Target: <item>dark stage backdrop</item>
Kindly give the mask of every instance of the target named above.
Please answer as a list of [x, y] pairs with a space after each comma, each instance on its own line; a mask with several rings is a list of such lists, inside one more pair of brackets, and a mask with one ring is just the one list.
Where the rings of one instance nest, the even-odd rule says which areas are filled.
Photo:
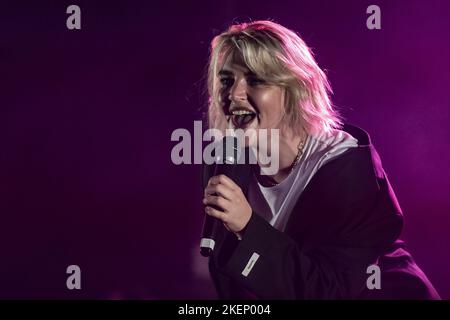
[[[368, 130], [377, 148], [406, 218], [403, 236], [415, 258], [444, 298], [450, 299], [450, 174], [449, 170], [450, 156], [450, 58], [450, 2], [444, 0], [416, 1], [332, 1], [317, 0], [273, 1], [1, 1], [0, 8], [0, 298], [192, 299], [216, 297], [207, 274], [205, 261], [197, 252], [203, 215], [200, 165], [173, 165], [170, 152], [176, 143], [170, 140], [173, 130], [183, 127], [193, 132], [193, 121], [202, 119], [205, 102], [203, 77], [211, 38], [234, 21], [271, 19], [299, 32], [315, 52], [318, 62], [327, 72], [334, 90], [333, 100], [349, 122]], [[381, 9], [381, 30], [368, 30], [366, 7], [376, 3]], [[74, 3], [81, 8], [81, 30], [68, 30], [66, 8]], [[68, 290], [66, 267], [77, 264], [81, 269], [81, 290]]]

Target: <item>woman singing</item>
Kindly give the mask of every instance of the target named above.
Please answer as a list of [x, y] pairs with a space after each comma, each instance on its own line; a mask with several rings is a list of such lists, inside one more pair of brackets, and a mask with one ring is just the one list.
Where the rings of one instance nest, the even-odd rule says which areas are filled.
[[402, 213], [379, 157], [366, 132], [358, 127], [344, 123], [328, 98], [331, 90], [326, 76], [317, 64], [309, 48], [296, 33], [272, 21], [256, 21], [231, 26], [228, 30], [213, 39], [208, 72], [208, 90], [210, 98], [208, 112], [209, 127], [224, 130], [231, 127], [246, 130], [279, 129], [279, 169], [276, 174], [266, 175], [261, 164], [254, 166], [250, 181], [244, 188], [225, 175], [213, 176], [213, 166], [204, 166], [204, 201], [206, 214], [221, 220], [223, 224], [215, 250], [209, 261], [210, 271], [220, 299], [439, 299], [438, 293], [407, 251], [403, 242], [399, 239], [403, 224]]

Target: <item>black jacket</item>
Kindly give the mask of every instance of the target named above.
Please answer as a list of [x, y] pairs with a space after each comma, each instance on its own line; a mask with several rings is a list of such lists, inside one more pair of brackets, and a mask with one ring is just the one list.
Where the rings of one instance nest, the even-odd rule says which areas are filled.
[[[257, 298], [262, 299], [439, 299], [439, 296], [427, 278], [417, 266], [399, 238], [403, 225], [403, 215], [377, 153], [371, 143], [368, 133], [356, 126], [346, 125], [342, 128], [358, 140], [358, 147], [351, 148], [319, 169], [299, 197], [284, 231], [280, 233], [254, 211], [241, 241], [235, 235], [222, 228], [214, 252], [209, 261], [210, 272], [220, 298], [231, 299]], [[375, 263], [381, 270], [381, 288], [368, 290], [367, 279], [371, 276], [366, 269]], [[205, 166], [203, 177], [204, 187], [213, 172], [213, 166]], [[246, 268], [251, 270], [247, 274], [242, 271]]]

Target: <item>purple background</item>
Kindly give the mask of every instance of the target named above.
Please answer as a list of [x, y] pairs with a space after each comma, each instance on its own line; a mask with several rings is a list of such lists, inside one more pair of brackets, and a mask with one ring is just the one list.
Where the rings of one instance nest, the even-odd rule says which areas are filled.
[[[0, 278], [0, 298], [126, 298], [187, 299], [216, 297], [211, 284], [204, 275], [205, 260], [198, 255], [198, 241], [203, 218], [199, 165], [174, 166], [170, 159], [172, 131], [177, 128], [193, 129], [193, 121], [201, 119], [204, 105], [203, 76], [210, 40], [231, 22], [270, 18], [300, 33], [308, 44], [313, 47], [320, 65], [326, 69], [335, 92], [333, 100], [350, 122], [367, 130], [379, 152], [406, 218], [403, 236], [416, 260], [444, 298], [450, 299], [449, 196], [450, 81], [450, 4], [447, 0], [417, 1], [199, 1], [189, 5], [186, 1], [123, 1], [113, 4], [107, 1], [2, 1], [0, 7]], [[66, 30], [66, 6], [77, 3], [82, 9], [82, 31]], [[66, 266], [78, 264], [82, 271], [82, 291], [66, 289]], [[371, 31], [366, 28], [366, 7], [377, 3], [381, 8], [382, 29]]]

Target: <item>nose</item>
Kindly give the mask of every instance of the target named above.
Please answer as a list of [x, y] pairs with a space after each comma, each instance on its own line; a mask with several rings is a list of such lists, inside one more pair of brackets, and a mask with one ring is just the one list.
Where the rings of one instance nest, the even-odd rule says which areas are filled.
[[231, 88], [229, 95], [229, 99], [233, 102], [238, 103], [247, 100], [247, 85], [245, 79], [238, 79], [240, 80], [236, 80]]

